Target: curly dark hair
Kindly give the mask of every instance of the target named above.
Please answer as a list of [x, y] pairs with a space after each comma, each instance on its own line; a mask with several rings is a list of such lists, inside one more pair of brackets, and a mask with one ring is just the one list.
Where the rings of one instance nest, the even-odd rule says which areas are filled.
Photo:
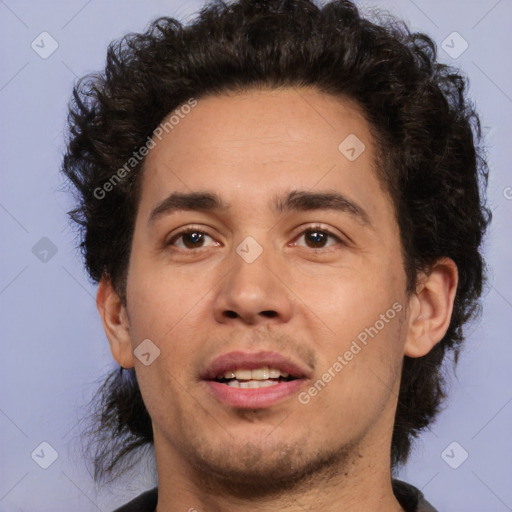
[[[68, 215], [78, 224], [81, 249], [89, 275], [96, 283], [104, 276], [109, 278], [123, 301], [135, 218], [140, 194], [141, 162], [109, 192], [107, 201], [97, 197], [97, 192], [148, 138], [167, 115], [191, 99], [254, 88], [313, 87], [328, 94], [351, 99], [360, 107], [372, 129], [378, 150], [379, 177], [392, 197], [400, 230], [409, 294], [415, 289], [417, 275], [441, 257], [449, 257], [457, 264], [459, 280], [452, 317], [446, 336], [428, 354], [420, 358], [405, 357], [391, 448], [392, 469], [407, 461], [413, 439], [434, 420], [447, 393], [443, 359], [450, 351], [456, 364], [463, 337], [463, 326], [479, 313], [485, 269], [480, 247], [491, 216], [485, 200], [488, 173], [479, 118], [471, 101], [467, 97], [467, 79], [450, 66], [437, 62], [435, 43], [425, 34], [411, 32], [404, 23], [386, 15], [375, 23], [361, 16], [355, 5], [347, 0], [336, 0], [320, 6], [309, 0], [241, 0], [234, 2], [215, 1], [204, 6], [195, 19], [186, 25], [167, 17], [156, 19], [143, 34], [130, 34], [109, 45], [104, 73], [85, 76], [76, 85], [70, 105], [68, 149], [63, 161], [63, 172], [71, 182], [79, 204]], [[118, 368], [110, 374], [96, 397], [96, 422], [92, 432], [100, 442], [95, 452], [95, 478], [100, 479], [108, 475], [137, 448], [152, 442], [151, 422], [140, 393], [134, 371]]]

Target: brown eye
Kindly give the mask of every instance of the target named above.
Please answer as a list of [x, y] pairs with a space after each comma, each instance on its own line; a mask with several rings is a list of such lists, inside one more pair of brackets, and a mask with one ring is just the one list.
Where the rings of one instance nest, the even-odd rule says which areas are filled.
[[[336, 245], [336, 243], [342, 243], [340, 238], [326, 230], [322, 229], [311, 228], [311, 229], [306, 230], [298, 237], [297, 241], [304, 238], [304, 244], [297, 244], [305, 247], [316, 249], [321, 249], [332, 245]], [[329, 243], [330, 238], [334, 242]]]
[[204, 247], [207, 239], [214, 240], [210, 236], [202, 231], [195, 229], [187, 229], [177, 234], [169, 241], [168, 245], [174, 246], [183, 249], [195, 249]]

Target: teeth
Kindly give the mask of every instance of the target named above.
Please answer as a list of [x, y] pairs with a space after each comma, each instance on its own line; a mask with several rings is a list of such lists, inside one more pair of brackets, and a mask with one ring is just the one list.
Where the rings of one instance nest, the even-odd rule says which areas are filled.
[[226, 384], [231, 387], [238, 388], [243, 388], [247, 389], [252, 388], [258, 388], [274, 386], [280, 384], [276, 381], [268, 380], [252, 380], [240, 382], [237, 380], [232, 380]]
[[252, 380], [258, 380], [258, 381], [270, 379], [276, 379], [280, 377], [284, 377], [285, 378], [289, 376], [289, 374], [285, 372], [281, 372], [279, 369], [266, 367], [262, 367], [255, 369], [251, 370], [245, 369], [237, 369], [233, 371], [227, 371], [222, 375], [217, 376], [220, 379], [224, 378], [227, 379], [234, 379], [247, 381]]
[[267, 367], [263, 367], [265, 368], [255, 369], [251, 371], [252, 375], [251, 376], [253, 380], [265, 380], [269, 378], [269, 368]]
[[250, 380], [252, 376], [252, 371], [250, 370], [237, 370], [234, 372], [237, 380]]

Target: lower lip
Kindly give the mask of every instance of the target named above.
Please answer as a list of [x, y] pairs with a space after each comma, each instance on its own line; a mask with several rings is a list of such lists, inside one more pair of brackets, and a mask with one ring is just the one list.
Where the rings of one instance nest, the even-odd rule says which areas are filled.
[[297, 393], [304, 383], [304, 379], [296, 379], [291, 381], [285, 381], [273, 386], [258, 388], [235, 388], [219, 382], [210, 380], [204, 381], [207, 385], [209, 390], [217, 400], [227, 405], [240, 408], [254, 409], [257, 408], [267, 408]]

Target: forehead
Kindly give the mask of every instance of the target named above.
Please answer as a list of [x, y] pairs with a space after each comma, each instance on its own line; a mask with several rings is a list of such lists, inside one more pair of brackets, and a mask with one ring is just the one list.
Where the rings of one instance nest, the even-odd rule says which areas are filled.
[[199, 98], [195, 106], [180, 116], [174, 115], [172, 129], [163, 133], [161, 140], [154, 138], [155, 145], [146, 158], [143, 171], [141, 208], [146, 208], [145, 203], [159, 201], [173, 190], [185, 192], [208, 189], [214, 189], [230, 203], [242, 195], [246, 201], [261, 199], [268, 203], [268, 196], [287, 190], [296, 189], [311, 190], [315, 188], [338, 190], [363, 198], [381, 187], [375, 169], [375, 149], [368, 123], [353, 103], [348, 100], [323, 93], [315, 89], [286, 88], [275, 90], [253, 90]]

